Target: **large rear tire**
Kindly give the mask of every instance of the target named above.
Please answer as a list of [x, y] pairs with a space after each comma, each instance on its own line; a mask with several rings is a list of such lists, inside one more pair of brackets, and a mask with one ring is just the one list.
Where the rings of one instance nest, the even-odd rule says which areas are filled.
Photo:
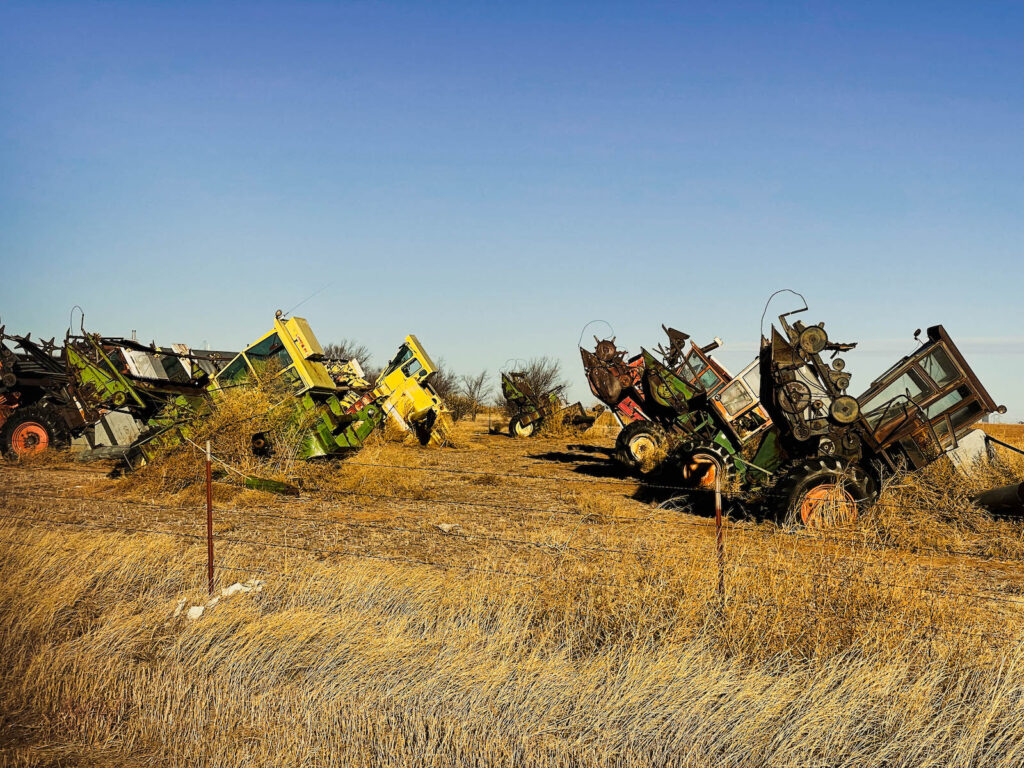
[[801, 462], [793, 467], [775, 487], [772, 498], [785, 525], [804, 527], [812, 529], [822, 529], [851, 524], [856, 520], [861, 508], [877, 498], [877, 486], [869, 474], [856, 464], [847, 465], [837, 458], [820, 456]]
[[36, 405], [16, 408], [3, 423], [0, 429], [0, 453], [11, 458], [20, 459], [48, 450], [65, 447], [68, 443], [68, 436], [60, 416], [45, 406]]
[[724, 448], [714, 443], [699, 444], [692, 450], [686, 452], [681, 465], [681, 471], [684, 482], [696, 488], [715, 489], [717, 476], [721, 473], [721, 484], [724, 486], [733, 469], [733, 463], [732, 458]]
[[667, 435], [661, 427], [649, 421], [635, 421], [626, 426], [617, 436], [615, 455], [617, 460], [632, 471], [648, 474], [658, 466], [658, 454], [664, 452], [668, 442]]
[[522, 416], [517, 415], [510, 420], [508, 430], [510, 435], [514, 438], [527, 438], [533, 435], [539, 422], [535, 421], [524, 424]]

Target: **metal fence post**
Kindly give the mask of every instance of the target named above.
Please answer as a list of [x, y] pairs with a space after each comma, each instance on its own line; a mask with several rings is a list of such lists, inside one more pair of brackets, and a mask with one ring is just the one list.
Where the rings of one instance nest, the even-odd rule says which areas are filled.
[[718, 567], [718, 589], [720, 609], [724, 615], [725, 608], [725, 554], [722, 515], [722, 497], [721, 480], [724, 469], [715, 461], [715, 511], [716, 543]]
[[206, 458], [205, 463], [206, 485], [207, 519], [207, 531], [208, 559], [207, 568], [208, 590], [211, 596], [214, 591], [214, 559], [213, 536], [213, 512], [212, 489], [212, 473], [210, 441], [206, 440]]

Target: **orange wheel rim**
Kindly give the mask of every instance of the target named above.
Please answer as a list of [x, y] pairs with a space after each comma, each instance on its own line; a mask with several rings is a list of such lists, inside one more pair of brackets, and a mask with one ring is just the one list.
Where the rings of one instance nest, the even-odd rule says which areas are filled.
[[717, 472], [717, 465], [713, 462], [704, 462], [700, 465], [703, 469], [703, 472], [699, 479], [699, 487], [704, 488], [714, 488], [716, 484]]
[[715, 488], [718, 469], [717, 461], [703, 456], [694, 456], [691, 461], [683, 465], [683, 476], [685, 480], [696, 483], [696, 487], [703, 488]]
[[803, 524], [809, 528], [822, 528], [854, 521], [857, 516], [857, 504], [851, 494], [839, 483], [824, 483], [810, 489], [803, 497], [801, 502], [800, 513]]
[[15, 454], [19, 456], [31, 455], [44, 451], [49, 447], [50, 441], [48, 432], [42, 425], [32, 422], [26, 422], [16, 427], [12, 434], [12, 447]]

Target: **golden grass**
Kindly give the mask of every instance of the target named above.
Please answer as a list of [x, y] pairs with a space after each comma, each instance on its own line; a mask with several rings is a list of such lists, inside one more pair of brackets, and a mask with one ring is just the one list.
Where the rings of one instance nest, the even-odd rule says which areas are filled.
[[[29, 734], [0, 755], [0, 765], [52, 764], [55, 756], [80, 755], [85, 764], [125, 759], [172, 765], [475, 765], [1012, 766], [1024, 759], [1023, 696], [1024, 567], [1019, 524], [992, 519], [969, 504], [970, 495], [1024, 469], [1008, 460], [980, 467], [966, 480], [940, 467], [894, 481], [852, 527], [832, 532], [789, 532], [771, 524], [733, 523], [726, 527], [723, 610], [711, 520], [632, 501], [623, 487], [587, 484], [567, 470], [551, 499], [519, 475], [538, 471], [535, 444], [474, 435], [463, 426], [464, 450], [427, 450], [378, 439], [348, 462], [306, 464], [308, 486], [321, 489], [304, 502], [234, 497], [234, 508], [217, 510], [217, 561], [244, 570], [218, 571], [219, 587], [266, 569], [264, 592], [225, 599], [195, 623], [170, 618], [177, 600], [204, 601], [204, 542], [92, 530], [0, 527], [0, 706], [13, 734]], [[202, 533], [197, 496], [176, 520], [173, 512], [11, 496], [3, 507], [22, 517], [148, 526]], [[490, 469], [474, 474], [390, 470], [389, 466]], [[432, 505], [438, 499], [487, 502], [499, 508]], [[117, 494], [120, 481], [86, 489], [88, 494]]]
[[[870, 628], [843, 619], [890, 596], [810, 584], [818, 610], [812, 619], [792, 584], [781, 591], [767, 574], [759, 598], [792, 593], [792, 603], [769, 609], [733, 600], [719, 617], [705, 562], [694, 563], [694, 585], [669, 588], [649, 578], [630, 591], [586, 586], [570, 579], [548, 585], [481, 574], [460, 574], [367, 561], [287, 564], [290, 577], [270, 576], [263, 592], [224, 599], [197, 622], [171, 617], [178, 598], [202, 604], [201, 548], [150, 537], [83, 534], [35, 536], [32, 548], [13, 545], [20, 537], [8, 529], [0, 534], [0, 601], [7, 629], [0, 638], [3, 710], [17, 722], [31, 721], [38, 739], [8, 751], [8, 764], [29, 764], [40, 744], [102, 754], [107, 751], [171, 765], [626, 765], [1018, 765], [1024, 757], [1020, 726], [1024, 705], [1019, 689], [1024, 657], [1019, 644], [986, 651], [986, 644], [950, 635], [924, 642], [883, 612]], [[821, 651], [801, 661], [794, 648], [811, 645], [797, 635], [810, 635]], [[221, 556], [242, 559], [249, 553], [229, 548]]]

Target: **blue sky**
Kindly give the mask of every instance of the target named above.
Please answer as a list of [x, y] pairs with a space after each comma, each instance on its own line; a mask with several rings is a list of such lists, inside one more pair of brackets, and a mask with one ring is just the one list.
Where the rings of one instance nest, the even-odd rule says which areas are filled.
[[327, 285], [299, 308], [323, 340], [358, 337], [383, 361], [410, 331], [458, 371], [495, 370], [507, 359], [547, 353], [563, 359], [577, 396], [587, 395], [575, 348], [585, 322], [606, 319], [629, 350], [659, 342], [662, 321], [702, 338], [723, 337], [723, 361], [737, 368], [753, 355], [764, 301], [779, 287], [798, 289], [835, 338], [863, 342], [847, 359], [858, 391], [911, 345], [913, 329], [943, 322], [1013, 419], [1024, 419], [1024, 120], [1024, 5], [989, 3], [207, 3], [2, 3], [0, 9], [0, 315], [10, 331], [61, 335], [73, 304], [84, 306], [90, 330], [235, 349], [264, 332], [276, 308], [288, 309]]

